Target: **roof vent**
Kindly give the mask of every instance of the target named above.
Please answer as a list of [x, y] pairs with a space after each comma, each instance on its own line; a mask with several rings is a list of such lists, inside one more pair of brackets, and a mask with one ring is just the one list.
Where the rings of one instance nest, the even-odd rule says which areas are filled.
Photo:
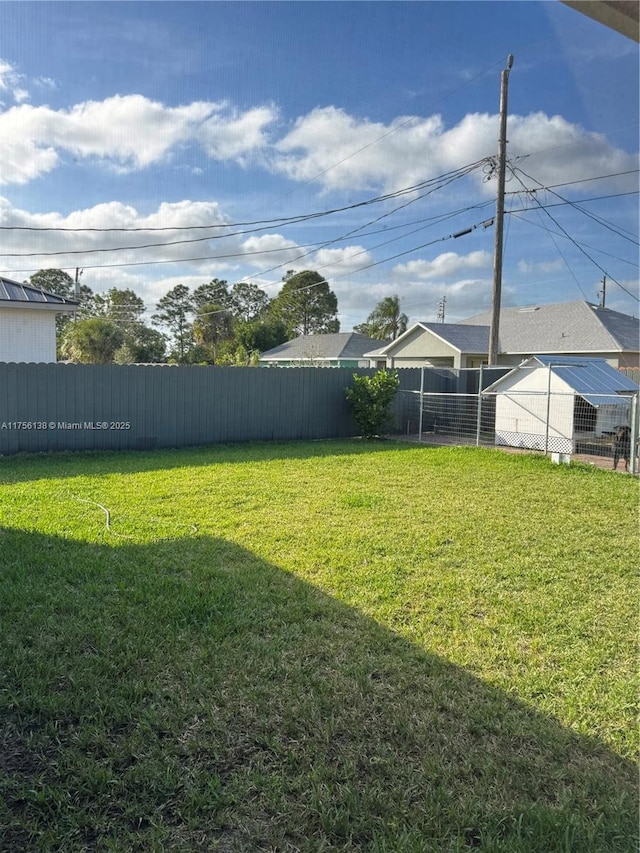
[[530, 313], [534, 312], [538, 310], [540, 306], [526, 306], [518, 309], [519, 313]]

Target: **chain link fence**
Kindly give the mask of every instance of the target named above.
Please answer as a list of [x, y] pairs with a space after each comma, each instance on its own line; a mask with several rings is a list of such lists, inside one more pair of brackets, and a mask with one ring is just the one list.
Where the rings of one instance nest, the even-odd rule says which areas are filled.
[[539, 387], [548, 377], [547, 371], [538, 371], [538, 375], [524, 373], [520, 388], [511, 388], [507, 391], [491, 390], [493, 383], [508, 371], [504, 369], [484, 369], [480, 371], [449, 371], [449, 390], [430, 391], [428, 373], [419, 391], [406, 391], [405, 411], [411, 413], [407, 423], [407, 432], [422, 442], [444, 444], [468, 444], [536, 451], [560, 455], [563, 462], [575, 454], [612, 459], [612, 465], [619, 462], [634, 473], [638, 472], [638, 447], [640, 434], [638, 392], [600, 393], [557, 390], [552, 387]]

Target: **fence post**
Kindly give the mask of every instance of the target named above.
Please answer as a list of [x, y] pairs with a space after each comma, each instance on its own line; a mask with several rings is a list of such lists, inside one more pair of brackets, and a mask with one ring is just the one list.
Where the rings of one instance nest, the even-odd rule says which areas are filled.
[[476, 446], [480, 446], [481, 426], [482, 397], [483, 381], [483, 366], [481, 363], [479, 371], [479, 383], [478, 392], [477, 413], [476, 436]]
[[546, 418], [545, 449], [545, 455], [548, 455], [549, 441], [550, 410], [551, 406], [551, 365], [549, 362], [548, 369], [547, 401]]
[[422, 366], [421, 369], [420, 395], [419, 398], [419, 418], [418, 437], [418, 441], [421, 442], [422, 440], [423, 416], [423, 403], [424, 381], [424, 366]]
[[638, 436], [640, 432], [640, 425], [639, 421], [640, 413], [640, 408], [638, 404], [639, 400], [639, 394], [635, 393], [631, 399], [630, 424], [630, 448], [629, 469], [631, 474], [634, 475], [637, 473], [637, 469]]

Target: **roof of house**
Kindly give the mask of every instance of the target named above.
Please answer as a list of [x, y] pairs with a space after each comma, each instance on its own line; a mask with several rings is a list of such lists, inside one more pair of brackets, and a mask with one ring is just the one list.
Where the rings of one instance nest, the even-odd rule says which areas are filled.
[[0, 307], [4, 303], [15, 307], [16, 303], [27, 306], [50, 307], [61, 310], [74, 310], [78, 306], [78, 302], [41, 289], [28, 284], [16, 282], [0, 276]]
[[303, 361], [318, 360], [360, 359], [375, 346], [380, 346], [381, 342], [356, 332], [337, 333], [300, 336], [294, 339], [261, 354], [260, 360], [299, 360]]
[[561, 379], [577, 394], [594, 406], [619, 404], [623, 401], [617, 394], [638, 392], [638, 385], [608, 363], [606, 359], [551, 355], [545, 354], [532, 357], [490, 385], [485, 391], [494, 391], [509, 378], [525, 370], [537, 367], [547, 368]]
[[[499, 352], [516, 354], [566, 352], [613, 352], [626, 351], [637, 352], [640, 348], [640, 322], [637, 318], [583, 301], [504, 308], [500, 311]], [[489, 327], [491, 322], [491, 311], [462, 321], [462, 325], [484, 326]]]
[[483, 325], [453, 324], [426, 322], [421, 321], [414, 324], [406, 331], [393, 341], [389, 342], [374, 352], [368, 352], [367, 356], [384, 355], [391, 348], [414, 332], [417, 327], [430, 332], [461, 352], [482, 354], [488, 352], [489, 338], [489, 327]]

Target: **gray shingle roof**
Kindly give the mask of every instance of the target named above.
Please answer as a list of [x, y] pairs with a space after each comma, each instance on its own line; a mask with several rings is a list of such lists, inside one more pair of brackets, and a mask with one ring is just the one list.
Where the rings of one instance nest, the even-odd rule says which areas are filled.
[[[565, 352], [613, 352], [626, 351], [637, 352], [640, 348], [640, 320], [606, 308], [601, 308], [584, 301], [501, 309], [500, 313], [499, 352], [519, 354]], [[462, 325], [490, 325], [491, 313], [487, 312], [462, 321]]]
[[13, 281], [4, 277], [0, 277], [0, 303], [24, 303], [30, 305], [40, 305], [63, 306], [67, 308], [72, 309], [78, 305], [77, 302], [30, 285]]
[[484, 353], [488, 351], [489, 339], [489, 327], [484, 325], [435, 323], [421, 322], [420, 325], [437, 335], [462, 352], [469, 353]]
[[269, 360], [356, 359], [362, 358], [365, 353], [381, 345], [379, 341], [358, 333], [352, 332], [300, 336], [279, 346], [265, 352], [260, 356], [261, 360]]

